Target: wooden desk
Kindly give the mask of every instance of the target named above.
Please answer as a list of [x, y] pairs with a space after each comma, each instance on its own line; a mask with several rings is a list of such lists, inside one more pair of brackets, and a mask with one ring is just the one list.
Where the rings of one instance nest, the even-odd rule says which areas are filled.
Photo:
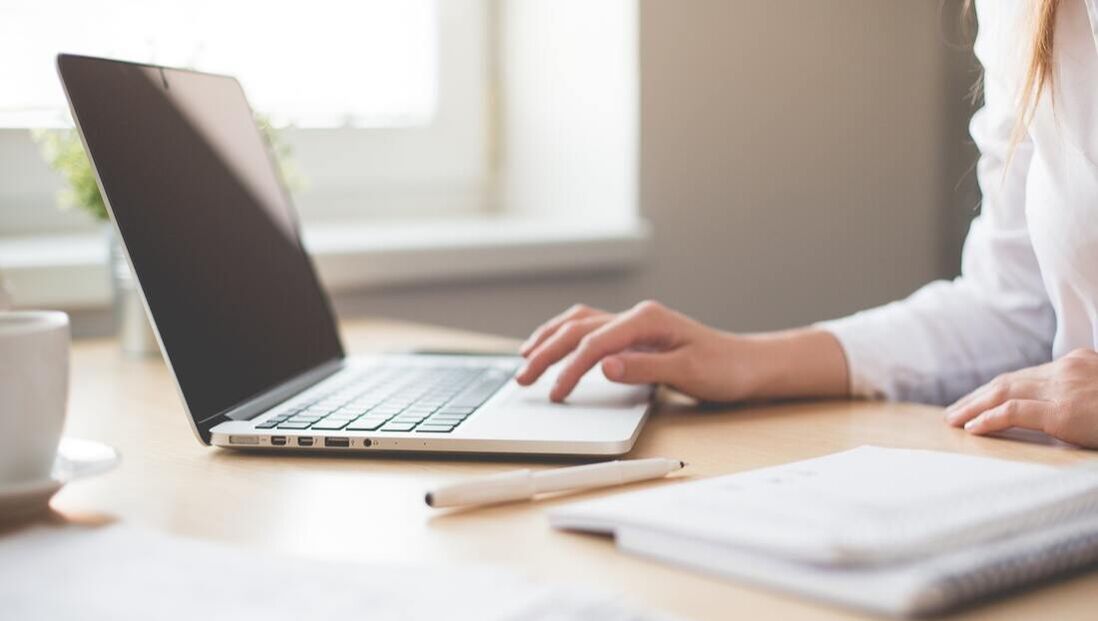
[[[124, 454], [121, 466], [108, 475], [70, 485], [53, 500], [54, 509], [74, 519], [114, 518], [175, 533], [314, 557], [455, 564], [473, 561], [500, 563], [543, 578], [580, 581], [626, 593], [635, 604], [654, 606], [692, 619], [851, 619], [858, 614], [677, 569], [617, 553], [609, 539], [552, 531], [542, 511], [564, 499], [449, 513], [430, 511], [421, 500], [425, 488], [452, 478], [513, 468], [514, 462], [445, 459], [253, 455], [201, 446], [193, 436], [168, 373], [162, 362], [125, 359], [112, 341], [78, 342], [73, 352], [73, 387], [67, 433], [113, 444]], [[838, 402], [746, 407], [701, 411], [671, 400], [659, 408], [644, 431], [632, 455], [681, 457], [690, 461], [689, 476], [717, 475], [816, 456], [865, 444], [934, 449], [1059, 464], [1096, 457], [1084, 451], [974, 437], [943, 425], [937, 409], [910, 405]], [[1098, 604], [1098, 573], [1092, 573], [970, 611], [955, 619], [1096, 619]], [[387, 322], [356, 322], [344, 327], [348, 350], [362, 352], [411, 346], [485, 348], [513, 346], [511, 341]]]

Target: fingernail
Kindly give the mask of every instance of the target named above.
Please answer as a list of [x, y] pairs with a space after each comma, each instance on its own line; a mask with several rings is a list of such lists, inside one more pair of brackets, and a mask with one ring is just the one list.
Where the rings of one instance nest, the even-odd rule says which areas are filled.
[[602, 366], [604, 374], [609, 380], [620, 380], [624, 374], [624, 365], [623, 361], [615, 357], [609, 357], [603, 360]]
[[980, 419], [978, 417], [968, 421], [964, 424], [964, 428], [966, 431], [970, 431], [975, 428], [978, 424]]
[[514, 377], [515, 381], [521, 384], [525, 385], [527, 382], [527, 375], [529, 372], [529, 366], [525, 366], [517, 372]]
[[557, 382], [552, 388], [549, 394], [550, 400], [554, 402], [559, 402], [563, 401], [562, 386]]

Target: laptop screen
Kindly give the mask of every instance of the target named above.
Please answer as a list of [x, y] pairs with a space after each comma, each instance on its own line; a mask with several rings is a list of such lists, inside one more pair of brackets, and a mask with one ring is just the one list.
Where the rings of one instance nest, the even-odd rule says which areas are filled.
[[238, 82], [233, 78], [112, 61], [64, 55], [57, 62], [71, 104], [178, 383], [197, 428], [220, 413], [324, 363], [341, 358], [343, 353], [332, 311], [298, 235], [296, 217]]

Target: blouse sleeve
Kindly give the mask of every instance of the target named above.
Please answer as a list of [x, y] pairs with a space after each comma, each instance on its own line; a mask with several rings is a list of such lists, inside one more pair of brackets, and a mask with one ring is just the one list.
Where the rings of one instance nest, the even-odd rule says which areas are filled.
[[1017, 53], [1022, 0], [985, 0], [976, 2], [979, 28], [974, 50], [983, 67], [984, 105], [972, 118], [970, 132], [981, 154], [976, 171], [983, 198], [981, 213], [972, 223], [964, 245], [961, 276], [951, 281], [937, 281], [923, 287], [907, 299], [818, 325], [836, 335], [846, 354], [851, 380], [851, 390], [854, 395], [941, 404], [949, 403], [1001, 373], [1050, 360], [1055, 321], [1030, 240], [1025, 213], [1025, 188], [1033, 147], [1027, 136], [1021, 140], [1010, 157], [1020, 59]]

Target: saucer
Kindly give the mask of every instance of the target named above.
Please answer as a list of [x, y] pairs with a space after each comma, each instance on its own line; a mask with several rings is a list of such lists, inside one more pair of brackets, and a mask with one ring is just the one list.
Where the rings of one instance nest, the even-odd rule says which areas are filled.
[[119, 462], [119, 454], [113, 447], [97, 442], [73, 438], [61, 438], [50, 478], [7, 484], [0, 484], [0, 519], [9, 519], [26, 517], [46, 510], [50, 499], [67, 483], [74, 480], [100, 474], [113, 468]]

